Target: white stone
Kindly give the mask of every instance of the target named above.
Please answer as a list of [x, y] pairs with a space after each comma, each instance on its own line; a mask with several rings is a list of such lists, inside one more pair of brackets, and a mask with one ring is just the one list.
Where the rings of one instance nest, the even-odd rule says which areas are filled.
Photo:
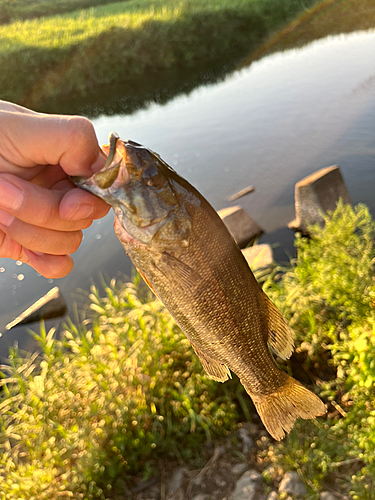
[[238, 463], [233, 466], [231, 471], [233, 475], [241, 475], [248, 469], [248, 465], [245, 463]]
[[258, 500], [259, 496], [259, 488], [262, 480], [262, 476], [257, 470], [251, 470], [244, 473], [237, 482], [235, 489], [232, 495], [232, 500]]
[[283, 492], [289, 494], [297, 496], [304, 496], [307, 492], [306, 488], [304, 484], [298, 475], [296, 471], [292, 471], [286, 473], [280, 483], [279, 488], [279, 493]]
[[253, 440], [249, 435], [248, 431], [244, 428], [240, 428], [238, 431], [238, 435], [239, 437], [242, 441], [242, 454], [246, 456], [250, 451], [253, 446], [254, 445]]
[[184, 474], [184, 470], [181, 466], [173, 471], [171, 478], [168, 485], [168, 492], [169, 494], [174, 492], [179, 489], [182, 483], [183, 478]]
[[267, 500], [278, 500], [278, 495], [276, 491], [272, 491], [272, 493], [271, 491], [267, 497]]
[[274, 261], [272, 247], [267, 244], [259, 244], [243, 249], [242, 252], [246, 259], [249, 265], [253, 271], [260, 269], [266, 268], [272, 265]]
[[210, 495], [202, 493], [200, 493], [196, 495], [191, 499], [194, 500], [209, 500], [210, 496]]
[[320, 500], [337, 500], [337, 499], [335, 495], [329, 492], [321, 492], [320, 495]]

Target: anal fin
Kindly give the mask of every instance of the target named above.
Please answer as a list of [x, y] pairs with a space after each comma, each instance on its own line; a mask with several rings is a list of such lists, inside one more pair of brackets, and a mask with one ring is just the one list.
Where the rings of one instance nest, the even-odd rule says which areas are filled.
[[231, 374], [229, 368], [224, 364], [210, 357], [202, 351], [192, 344], [192, 346], [200, 361], [204, 369], [210, 377], [214, 379], [215, 381], [224, 382], [230, 378], [231, 378]]
[[294, 333], [283, 317], [281, 313], [264, 292], [263, 295], [264, 304], [266, 307], [268, 319], [268, 324], [267, 341], [270, 345], [282, 359], [287, 359], [291, 356], [294, 349]]

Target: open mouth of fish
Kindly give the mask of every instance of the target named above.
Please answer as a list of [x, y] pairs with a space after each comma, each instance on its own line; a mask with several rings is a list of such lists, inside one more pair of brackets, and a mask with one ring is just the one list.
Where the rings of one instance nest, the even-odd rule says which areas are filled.
[[[110, 134], [109, 142], [109, 146], [103, 148], [108, 149], [108, 154], [106, 162], [104, 166], [101, 170], [90, 177], [71, 176], [70, 178], [74, 184], [85, 188], [103, 198], [103, 191], [112, 188], [111, 190], [121, 187], [129, 183], [130, 179], [130, 176], [127, 168], [120, 168], [122, 162], [126, 162], [126, 147], [123, 148], [123, 156], [119, 156], [117, 149], [117, 141], [119, 140], [119, 136], [114, 132]], [[134, 146], [137, 144], [129, 140], [124, 142], [129, 142]]]
[[87, 178], [78, 176], [71, 176], [72, 183], [98, 196], [111, 205], [122, 227], [134, 238], [143, 243], [149, 243], [160, 229], [171, 222], [178, 203], [168, 181], [162, 171], [164, 167], [163, 163], [159, 156], [136, 142], [128, 140], [123, 142], [116, 133], [111, 133], [109, 139], [109, 145], [103, 147], [104, 152], [108, 155], [104, 167], [98, 172]]

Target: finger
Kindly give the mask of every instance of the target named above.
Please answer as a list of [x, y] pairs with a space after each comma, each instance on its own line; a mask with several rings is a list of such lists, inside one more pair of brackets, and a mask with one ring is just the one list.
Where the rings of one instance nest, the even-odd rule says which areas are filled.
[[[11, 174], [0, 174], [0, 209], [23, 222], [42, 227], [59, 231], [76, 231], [89, 227], [92, 221], [90, 220], [68, 222], [60, 217], [59, 209], [61, 201], [66, 193], [64, 190], [52, 189], [45, 189]], [[95, 211], [94, 203], [92, 204], [91, 211], [87, 210], [85, 219], [89, 219], [91, 212]], [[3, 213], [3, 224], [8, 225], [11, 221], [5, 221]]]
[[15, 112], [17, 113], [38, 114], [34, 111], [26, 108], [13, 103], [1, 100], [0, 101], [0, 110], [5, 111]]
[[31, 251], [24, 248], [18, 243], [10, 238], [7, 234], [0, 230], [0, 257], [8, 259], [19, 260], [32, 267], [39, 273], [46, 278], [61, 278], [69, 274], [73, 267], [73, 260], [70, 255], [54, 255], [42, 254], [38, 255]]
[[[0, 229], [13, 240], [25, 248], [36, 252], [40, 252], [55, 255], [62, 255], [74, 253], [78, 248], [82, 240], [82, 231], [73, 231], [69, 232], [53, 230], [31, 225], [17, 219], [14, 219], [8, 227], [0, 224]], [[0, 211], [0, 223], [2, 213]]]
[[28, 264], [32, 267], [39, 273], [46, 278], [58, 279], [63, 277], [70, 273], [74, 265], [74, 261], [70, 255], [51, 255], [47, 254], [37, 255], [29, 250], [23, 249], [24, 253], [28, 260]]
[[[63, 180], [67, 180], [68, 178], [67, 174], [63, 171], [61, 167], [57, 165], [50, 166], [44, 167], [42, 171], [29, 180], [34, 184], [38, 185], [47, 189], [52, 189], [55, 185]], [[74, 187], [72, 182], [70, 186]]]
[[104, 166], [105, 158], [98, 144], [93, 125], [89, 120], [83, 117], [75, 116], [48, 115], [36, 113], [15, 113], [0, 110], [0, 142], [7, 145], [3, 155], [7, 160], [20, 167], [34, 167], [38, 165], [60, 165], [64, 171], [70, 175], [90, 175], [92, 166], [96, 170]]
[[103, 217], [108, 213], [110, 206], [98, 197], [90, 193], [79, 188], [68, 191], [62, 198], [60, 205], [60, 217], [65, 220], [70, 221], [74, 221], [87, 218], [94, 219], [98, 219]]

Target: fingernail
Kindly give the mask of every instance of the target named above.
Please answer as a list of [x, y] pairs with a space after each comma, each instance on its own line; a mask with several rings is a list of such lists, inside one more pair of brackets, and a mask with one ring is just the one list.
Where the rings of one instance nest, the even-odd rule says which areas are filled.
[[0, 179], [0, 206], [6, 209], [15, 210], [19, 209], [21, 207], [24, 197], [23, 191], [13, 184], [5, 180]]
[[69, 219], [70, 221], [81, 220], [89, 218], [93, 213], [94, 212], [94, 208], [92, 205], [88, 204], [80, 204], [76, 209], [70, 216]]
[[9, 227], [12, 223], [14, 220], [14, 216], [11, 215], [4, 211], [0, 209], [0, 225], [2, 225], [6, 227]]

